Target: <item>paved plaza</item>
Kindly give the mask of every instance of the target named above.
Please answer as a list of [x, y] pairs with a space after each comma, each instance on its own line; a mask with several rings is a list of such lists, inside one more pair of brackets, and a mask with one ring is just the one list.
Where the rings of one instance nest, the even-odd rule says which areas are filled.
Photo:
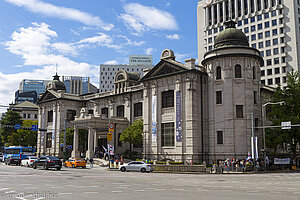
[[0, 163], [0, 199], [17, 199], [26, 200], [31, 199], [40, 200], [44, 199], [79, 200], [86, 199], [91, 200], [95, 199], [112, 200], [131, 200], [136, 199], [147, 200], [160, 199], [158, 200], [177, 199], [194, 200], [205, 199], [213, 200], [254, 199], [281, 200], [292, 199], [300, 200], [300, 173], [254, 174], [183, 174], [159, 173], [145, 173], [109, 171], [99, 167], [83, 169], [63, 168], [61, 171], [51, 170], [34, 169], [16, 166], [7, 166]]

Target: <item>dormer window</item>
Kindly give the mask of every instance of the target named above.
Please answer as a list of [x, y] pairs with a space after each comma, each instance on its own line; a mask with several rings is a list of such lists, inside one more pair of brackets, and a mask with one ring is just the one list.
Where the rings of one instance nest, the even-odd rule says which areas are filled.
[[221, 68], [222, 67], [218, 66], [216, 68], [216, 80], [218, 80], [222, 78], [221, 73]]
[[235, 78], [242, 78], [241, 67], [242, 66], [238, 64], [237, 65], [236, 64], [234, 68], [235, 72]]

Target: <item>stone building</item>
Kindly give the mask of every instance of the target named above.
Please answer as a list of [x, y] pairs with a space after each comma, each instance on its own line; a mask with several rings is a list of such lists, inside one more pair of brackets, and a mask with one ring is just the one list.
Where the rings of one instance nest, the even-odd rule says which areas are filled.
[[[72, 157], [85, 156], [89, 158], [94, 155], [95, 151], [108, 143], [114, 146], [116, 154], [120, 154], [129, 148], [129, 144], [123, 144], [119, 141], [120, 133], [136, 119], [142, 118], [144, 123], [143, 132], [143, 148], [133, 148], [149, 158], [159, 160], [170, 159], [178, 161], [210, 161], [229, 158], [245, 158], [251, 150], [251, 136], [258, 136], [259, 145], [261, 141], [261, 133], [253, 127], [258, 126], [261, 119], [261, 101], [260, 68], [262, 60], [257, 50], [250, 47], [247, 39], [244, 33], [234, 27], [234, 22], [227, 22], [225, 30], [217, 36], [214, 50], [207, 52], [201, 66], [196, 65], [194, 58], [186, 59], [184, 64], [176, 61], [174, 51], [167, 49], [163, 51], [159, 62], [141, 78], [138, 74], [122, 70], [117, 72], [114, 79], [114, 90], [105, 93], [84, 95], [80, 96], [65, 93], [65, 89], [56, 74], [53, 81], [49, 83], [47, 90], [38, 102], [39, 108], [39, 128], [46, 128], [47, 132], [39, 132], [37, 153], [61, 156], [61, 151], [59, 137], [63, 132], [64, 127], [74, 127], [74, 137]], [[111, 122], [114, 126], [112, 141], [107, 141], [108, 126]], [[86, 133], [79, 132], [86, 129]], [[81, 137], [84, 133], [87, 137]]]

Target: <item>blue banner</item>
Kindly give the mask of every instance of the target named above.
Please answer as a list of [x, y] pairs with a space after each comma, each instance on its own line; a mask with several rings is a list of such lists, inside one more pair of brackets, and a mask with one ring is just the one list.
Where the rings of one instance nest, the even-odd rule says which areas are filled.
[[177, 142], [181, 142], [182, 140], [182, 133], [181, 116], [181, 94], [179, 90], [177, 93], [176, 91], [176, 140]]

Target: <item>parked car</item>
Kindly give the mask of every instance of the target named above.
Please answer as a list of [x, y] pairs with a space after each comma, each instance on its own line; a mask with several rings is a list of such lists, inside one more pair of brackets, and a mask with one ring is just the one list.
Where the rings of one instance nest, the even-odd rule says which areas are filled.
[[21, 162], [21, 166], [32, 167], [34, 162], [34, 161], [38, 159], [37, 157], [32, 157], [31, 156], [24, 158]]
[[66, 167], [71, 167], [75, 168], [79, 167], [86, 168], [86, 163], [83, 159], [79, 158], [72, 158], [68, 160], [64, 163], [65, 168]]
[[3, 155], [0, 155], [0, 161], [3, 162]]
[[50, 168], [56, 168], [57, 170], [61, 170], [62, 166], [62, 161], [59, 159], [55, 157], [45, 156], [41, 156], [40, 158], [36, 159], [33, 163], [33, 168], [35, 169], [39, 167], [41, 167], [46, 170]]
[[15, 165], [20, 165], [21, 161], [21, 158], [16, 156], [8, 156], [4, 159], [6, 160], [4, 161], [6, 165], [17, 164]]
[[127, 164], [122, 165], [118, 168], [123, 172], [128, 171], [139, 171], [143, 173], [148, 172], [154, 171], [153, 170], [153, 168], [151, 164], [148, 164], [144, 162], [138, 161], [132, 161], [134, 162], [130, 162]]

